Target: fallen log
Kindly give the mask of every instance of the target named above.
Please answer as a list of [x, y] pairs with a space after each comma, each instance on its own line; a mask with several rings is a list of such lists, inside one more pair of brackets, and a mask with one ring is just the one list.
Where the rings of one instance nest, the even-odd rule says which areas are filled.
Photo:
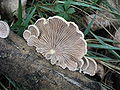
[[67, 69], [64, 70], [61, 68], [60, 67], [51, 65], [49, 61], [48, 61], [40, 54], [39, 54], [36, 52], [34, 47], [29, 47], [23, 39], [12, 32], [10, 32], [9, 38], [3, 39], [0, 38], [0, 72], [4, 73], [5, 74], [13, 80], [23, 85], [29, 89], [32, 90], [106, 90], [100, 83], [91, 80], [86, 77], [78, 72], [74, 72], [70, 71]]

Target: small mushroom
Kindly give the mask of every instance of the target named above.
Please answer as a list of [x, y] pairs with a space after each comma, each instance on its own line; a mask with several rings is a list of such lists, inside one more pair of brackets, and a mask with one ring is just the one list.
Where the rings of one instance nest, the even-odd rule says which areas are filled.
[[31, 36], [31, 32], [29, 30], [25, 30], [23, 33], [23, 38], [27, 41], [30, 36]]
[[85, 63], [83, 59], [80, 59], [78, 63], [78, 69], [81, 74], [82, 70], [83, 65], [85, 65]]
[[[96, 74], [97, 70], [97, 64], [95, 60], [91, 58], [87, 57], [87, 59], [86, 56], [84, 61], [86, 60], [86, 62], [85, 61], [83, 66], [82, 68], [81, 68], [84, 74], [89, 74], [90, 76], [94, 76]], [[80, 70], [80, 72], [81, 72], [81, 71]]]
[[0, 38], [7, 38], [9, 34], [10, 30], [9, 26], [6, 22], [2, 21], [0, 21]]
[[79, 65], [80, 70], [79, 71], [80, 73], [87, 69], [89, 66], [89, 60], [85, 57], [83, 57], [81, 61], [85, 62], [82, 64], [84, 65]]
[[40, 32], [38, 28], [34, 25], [29, 25], [28, 29], [31, 33], [31, 35], [35, 35], [37, 38], [40, 34]]
[[[33, 26], [37, 27], [35, 28], [29, 28], [28, 26], [28, 29], [24, 31], [23, 37], [24, 37], [27, 42], [29, 46], [33, 46], [36, 47], [37, 52], [42, 54], [47, 60], [51, 60], [50, 61], [53, 66], [55, 64], [63, 68], [63, 69], [67, 68], [72, 71], [78, 70], [78, 66], [81, 65], [83, 65], [84, 62], [81, 60], [79, 59], [82, 58], [87, 52], [87, 44], [85, 40], [84, 41], [84, 36], [82, 32], [81, 32], [76, 24], [72, 22], [68, 22], [64, 19], [63, 18], [58, 16], [54, 16], [47, 19], [43, 18], [37, 20], [35, 24]], [[41, 34], [36, 34], [31, 31], [39, 31], [40, 33]], [[34, 30], [35, 29], [37, 30]]]
[[29, 25], [28, 30], [26, 30], [23, 32], [23, 36], [26, 41], [28, 40], [31, 35], [35, 35], [37, 38], [40, 34], [40, 32], [38, 28], [34, 25]]

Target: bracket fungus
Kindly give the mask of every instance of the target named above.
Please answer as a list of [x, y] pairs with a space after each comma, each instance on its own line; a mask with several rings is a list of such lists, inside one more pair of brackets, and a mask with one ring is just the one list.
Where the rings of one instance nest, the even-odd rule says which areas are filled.
[[[83, 56], [87, 53], [87, 44], [84, 38], [84, 34], [80, 31], [77, 25], [73, 22], [68, 22], [64, 19], [62, 17], [56, 16], [52, 16], [54, 17], [49, 17], [48, 19], [42, 18], [37, 20], [34, 25], [30, 25], [27, 30], [24, 31], [23, 36], [29, 46], [33, 46], [35, 47], [37, 52], [42, 54], [48, 61], [49, 59], [52, 65], [57, 65], [63, 68], [63, 69], [67, 68], [72, 71], [74, 71], [82, 68], [83, 65], [85, 65], [85, 63], [83, 59], [82, 60]], [[90, 59], [89, 64], [86, 69], [88, 69], [88, 67], [89, 65], [91, 70], [92, 69], [95, 68], [96, 71], [96, 67], [97, 64], [91, 60]], [[87, 71], [91, 73], [91, 71], [89, 70], [86, 70], [87, 73]], [[91, 65], [96, 65], [92, 68], [92, 66]], [[94, 73], [90, 74], [91, 75], [95, 74]], [[89, 74], [88, 72], [87, 74]]]
[[2, 21], [0, 21], [0, 38], [7, 38], [9, 34], [10, 30], [9, 26], [6, 22]]
[[94, 76], [97, 72], [97, 64], [95, 60], [91, 58], [87, 57], [84, 57], [83, 60], [84, 60], [84, 64], [83, 65], [80, 69], [80, 73], [83, 72], [85, 74], [89, 74], [90, 76]]

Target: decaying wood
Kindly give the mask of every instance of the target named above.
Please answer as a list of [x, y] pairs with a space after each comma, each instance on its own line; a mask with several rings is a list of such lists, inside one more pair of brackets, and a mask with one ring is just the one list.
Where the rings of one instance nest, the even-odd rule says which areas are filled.
[[11, 32], [8, 38], [5, 39], [1, 39], [0, 37], [0, 72], [4, 73], [5, 74], [13, 80], [14, 80], [19, 83], [20, 83], [25, 86], [29, 89], [34, 90], [105, 90], [107, 89], [103, 88], [101, 84], [95, 81], [93, 81], [89, 79], [83, 75], [78, 72], [73, 72], [66, 69], [64, 70], [61, 68], [57, 66], [52, 66], [49, 61], [47, 61], [44, 57], [37, 53], [36, 52], [33, 47], [29, 47], [24, 40], [16, 35], [12, 32]]

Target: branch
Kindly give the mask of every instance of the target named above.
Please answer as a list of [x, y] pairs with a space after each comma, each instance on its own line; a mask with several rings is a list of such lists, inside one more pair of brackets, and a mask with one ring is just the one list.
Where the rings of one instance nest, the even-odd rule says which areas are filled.
[[83, 75], [78, 72], [74, 72], [70, 71], [67, 69], [64, 70], [61, 68], [60, 67], [51, 65], [49, 61], [48, 61], [42, 56], [36, 52], [34, 47], [29, 47], [23, 39], [12, 32], [10, 32], [9, 38], [3, 39], [0, 38], [0, 71], [5, 74], [13, 80], [14, 80], [19, 83], [20, 83], [25, 86], [29, 89], [36, 90], [75, 90], [105, 90], [102, 86], [102, 85], [95, 81], [93, 81], [89, 79]]

